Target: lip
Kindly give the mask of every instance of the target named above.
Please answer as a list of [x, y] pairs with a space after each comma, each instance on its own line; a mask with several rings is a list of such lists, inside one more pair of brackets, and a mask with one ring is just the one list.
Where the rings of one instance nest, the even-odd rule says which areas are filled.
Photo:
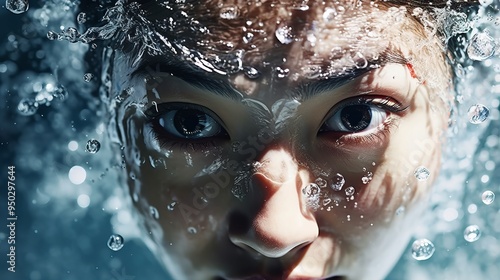
[[[346, 280], [348, 279], [344, 276], [334, 276], [326, 278], [311, 277], [309, 276], [293, 275], [295, 276], [290, 276], [285, 279], [290, 280], [322, 280], [320, 279], [327, 280]], [[218, 278], [215, 280], [265, 280], [278, 279], [282, 279], [284, 278], [267, 277], [260, 275], [254, 275], [252, 276], [240, 278]]]

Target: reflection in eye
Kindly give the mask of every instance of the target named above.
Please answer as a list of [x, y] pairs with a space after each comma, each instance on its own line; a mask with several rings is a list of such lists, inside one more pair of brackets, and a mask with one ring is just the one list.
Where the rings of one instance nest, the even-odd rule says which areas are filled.
[[339, 132], [354, 133], [366, 131], [376, 128], [385, 122], [389, 115], [390, 114], [386, 111], [395, 112], [401, 111], [401, 106], [395, 102], [387, 98], [379, 98], [363, 99], [359, 98], [354, 101], [349, 100], [340, 105], [340, 109], [335, 109], [333, 114], [325, 121], [320, 130], [320, 132]]
[[166, 103], [156, 116], [154, 118], [159, 127], [163, 131], [159, 134], [166, 134], [171, 137], [177, 138], [190, 139], [194, 140], [218, 136], [226, 132], [216, 119], [215, 114], [206, 108], [198, 105], [183, 103]]

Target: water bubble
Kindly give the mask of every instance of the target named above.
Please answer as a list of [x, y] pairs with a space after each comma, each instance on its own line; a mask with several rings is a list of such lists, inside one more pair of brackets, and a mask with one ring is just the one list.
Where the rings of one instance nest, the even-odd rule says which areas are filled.
[[58, 34], [52, 31], [48, 31], [47, 34], [47, 38], [50, 40], [54, 40], [58, 38]]
[[368, 184], [372, 179], [372, 173], [370, 172], [369, 171], [367, 175], [362, 177], [361, 179], [363, 184]]
[[293, 41], [292, 28], [288, 26], [282, 26], [278, 28], [277, 28], [275, 32], [275, 35], [279, 42], [283, 44], [289, 44]]
[[482, 193], [482, 202], [487, 205], [488, 205], [492, 204], [495, 198], [495, 195], [493, 191], [487, 190]]
[[10, 11], [15, 14], [20, 14], [26, 12], [29, 8], [29, 1], [27, 0], [6, 0], [6, 8]]
[[85, 148], [86, 152], [93, 154], [97, 153], [100, 149], [101, 144], [100, 143], [98, 140], [94, 139], [91, 139], [87, 141], [86, 146]]
[[188, 233], [192, 234], [196, 234], [197, 233], [197, 229], [194, 227], [188, 227], [187, 229]]
[[355, 188], [352, 186], [351, 186], [345, 189], [345, 191], [346, 195], [348, 196], [352, 196], [355, 192]]
[[150, 206], [149, 209], [150, 215], [155, 219], [159, 219], [159, 213], [157, 209], [158, 208], [156, 208], [152, 206]]
[[320, 191], [320, 189], [316, 183], [310, 183], [302, 189], [302, 193], [306, 196], [309, 197], [313, 197], [318, 195]]
[[415, 170], [414, 174], [418, 181], [423, 181], [427, 180], [430, 175], [430, 171], [426, 168], [422, 166], [420, 166]]
[[284, 69], [278, 66], [279, 67], [275, 67], [275, 71], [276, 71], [278, 79], [279, 78], [284, 78], [289, 75], [289, 70], [288, 68], [284, 68]]
[[85, 73], [83, 77], [83, 78], [85, 82], [89, 82], [93, 79], [94, 75], [91, 73]]
[[220, 14], [219, 13], [220, 18], [230, 20], [235, 19], [238, 17], [239, 13], [238, 7], [236, 6], [226, 6], [221, 9]]
[[326, 206], [330, 204], [332, 200], [331, 198], [324, 198], [322, 202], [323, 206]]
[[429, 259], [433, 255], [435, 251], [435, 247], [433, 243], [430, 240], [426, 239], [418, 239], [413, 242], [412, 247], [412, 254], [413, 258], [420, 261]]
[[467, 53], [470, 59], [478, 61], [483, 61], [490, 57], [494, 54], [496, 48], [496, 44], [494, 40], [488, 33], [484, 32], [479, 32], [472, 37], [467, 48]]
[[109, 248], [114, 251], [119, 251], [124, 245], [124, 240], [122, 236], [118, 234], [112, 234], [109, 238], [107, 244], [108, 248]]
[[167, 205], [167, 210], [172, 211], [174, 210], [177, 203], [176, 201], [173, 202]]
[[80, 12], [77, 16], [77, 22], [80, 24], [82, 24], [86, 22], [87, 21], [87, 17], [86, 13], [82, 12]]
[[343, 175], [342, 175], [338, 173], [337, 174], [333, 176], [332, 181], [331, 188], [336, 191], [340, 191], [345, 183], [345, 179], [344, 179]]
[[337, 13], [336, 9], [332, 8], [326, 8], [323, 14], [323, 17], [324, 21], [329, 21], [333, 20], [338, 13]]
[[364, 55], [362, 53], [358, 52], [352, 57], [352, 58], [354, 62], [356, 68], [361, 69], [365, 68], [368, 66], [368, 62]]
[[246, 32], [248, 33], [245, 33], [242, 39], [243, 39], [243, 42], [247, 44], [251, 42], [254, 37], [254, 34], [250, 32]]
[[469, 242], [473, 242], [477, 241], [480, 237], [481, 236], [481, 232], [478, 226], [476, 225], [469, 225], [464, 231], [464, 239]]
[[255, 68], [251, 67], [245, 67], [244, 70], [245, 75], [250, 79], [255, 79], [259, 77], [260, 75], [259, 71]]
[[481, 104], [478, 104], [471, 106], [468, 111], [469, 122], [473, 124], [479, 124], [483, 122], [488, 118], [489, 114], [489, 109], [485, 106]]
[[327, 185], [327, 183], [325, 179], [321, 178], [317, 178], [315, 181], [316, 184], [321, 188], [325, 188]]
[[19, 103], [17, 107], [17, 110], [21, 115], [28, 116], [35, 114], [37, 112], [39, 104], [34, 100], [27, 98], [23, 98]]
[[72, 43], [78, 42], [77, 41], [79, 34], [76, 28], [72, 27], [70, 27], [65, 30], [64, 30], [62, 35], [63, 35], [65, 39]]

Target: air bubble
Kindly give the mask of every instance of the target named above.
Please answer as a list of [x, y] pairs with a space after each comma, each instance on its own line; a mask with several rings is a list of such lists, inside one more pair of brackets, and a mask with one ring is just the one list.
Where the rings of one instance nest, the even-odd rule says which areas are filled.
[[150, 206], [149, 209], [150, 214], [153, 218], [157, 220], [158, 218], [159, 220], [159, 213], [157, 209], [158, 208], [152, 207], [154, 206]]
[[313, 197], [318, 195], [320, 191], [320, 189], [316, 183], [311, 183], [302, 189], [302, 193], [306, 196], [309, 197]]
[[345, 191], [346, 195], [348, 196], [352, 196], [355, 192], [355, 188], [351, 186], [345, 189]]
[[334, 19], [337, 15], [337, 11], [333, 8], [326, 8], [323, 14], [323, 17], [324, 21], [330, 21]]
[[85, 82], [89, 82], [93, 79], [94, 75], [91, 73], [85, 73], [83, 77], [83, 78]]
[[47, 34], [47, 38], [50, 40], [56, 40], [58, 38], [58, 34], [52, 31], [48, 31]]
[[495, 193], [489, 190], [482, 192], [482, 202], [487, 205], [488, 205], [492, 204], [495, 198]]
[[479, 124], [483, 122], [488, 118], [489, 114], [489, 109], [485, 106], [481, 104], [478, 104], [471, 106], [468, 111], [469, 122], [473, 124]]
[[322, 205], [325, 206], [329, 205], [332, 201], [332, 199], [330, 198], [324, 198], [322, 202]]
[[485, 32], [479, 32], [472, 37], [467, 48], [467, 53], [470, 59], [478, 61], [483, 61], [490, 57], [494, 54], [496, 48], [496, 44], [494, 40], [490, 35]]
[[275, 32], [275, 35], [279, 42], [283, 44], [289, 44], [293, 41], [292, 28], [288, 26], [282, 26], [278, 28], [277, 28]]
[[435, 251], [435, 247], [433, 243], [430, 240], [426, 239], [418, 239], [413, 242], [412, 247], [412, 254], [413, 258], [419, 261], [424, 260], [431, 258]]
[[39, 104], [35, 101], [31, 99], [25, 98], [18, 103], [17, 110], [21, 115], [28, 116], [35, 114], [37, 112]]
[[78, 14], [77, 17], [77, 22], [80, 24], [82, 24], [86, 22], [87, 21], [87, 17], [86, 13], [82, 12]]
[[88, 140], [85, 147], [85, 151], [89, 153], [93, 154], [97, 153], [100, 149], [101, 144], [100, 143], [98, 140], [94, 139], [89, 139], [91, 140]]
[[6, 0], [6, 8], [10, 11], [15, 14], [20, 14], [26, 12], [29, 8], [29, 1], [27, 0]]
[[72, 43], [78, 42], [77, 41], [79, 34], [76, 28], [72, 27], [70, 27], [63, 31], [63, 35], [65, 39]]
[[430, 171], [426, 168], [422, 166], [420, 166], [415, 170], [414, 174], [418, 181], [423, 181], [427, 180], [430, 175]]
[[345, 183], [345, 181], [344, 176], [338, 173], [333, 176], [332, 181], [331, 188], [335, 191], [340, 191]]
[[354, 62], [356, 68], [361, 69], [363, 69], [367, 67], [368, 66], [368, 62], [364, 55], [359, 52], [357, 52], [353, 58], [352, 58]]
[[221, 19], [231, 20], [235, 19], [238, 17], [239, 13], [238, 7], [234, 6], [228, 6], [222, 8], [219, 15]]
[[245, 67], [244, 70], [245, 75], [250, 79], [255, 79], [259, 77], [260, 75], [259, 71], [255, 68], [251, 67]]
[[481, 232], [478, 226], [476, 225], [469, 225], [464, 231], [464, 239], [469, 242], [473, 242], [477, 241], [480, 237], [481, 236]]
[[197, 231], [195, 227], [188, 227], [187, 229], [188, 233], [193, 234], [193, 235], [197, 233]]
[[167, 210], [170, 211], [174, 211], [175, 207], [177, 203], [178, 202], [174, 201], [167, 205]]
[[278, 78], [284, 78], [289, 75], [289, 70], [288, 68], [284, 68], [284, 69], [278, 66], [278, 67], [275, 68], [276, 73]]
[[108, 248], [114, 251], [118, 251], [123, 248], [124, 244], [124, 240], [122, 236], [118, 234], [112, 234], [109, 238], [107, 244]]
[[325, 179], [321, 178], [317, 178], [315, 181], [316, 184], [321, 188], [325, 188], [327, 185], [327, 183]]

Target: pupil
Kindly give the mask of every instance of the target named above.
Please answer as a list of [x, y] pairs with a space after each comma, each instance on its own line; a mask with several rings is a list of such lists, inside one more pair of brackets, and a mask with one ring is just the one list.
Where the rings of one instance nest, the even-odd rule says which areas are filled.
[[341, 112], [341, 119], [342, 123], [346, 128], [355, 132], [360, 131], [366, 129], [369, 125], [371, 121], [372, 116], [370, 107], [366, 105], [354, 105], [343, 108]]
[[175, 114], [174, 119], [174, 125], [177, 130], [182, 134], [186, 135], [190, 135], [195, 134], [201, 132], [205, 128], [206, 118], [206, 114], [200, 114], [199, 110], [188, 109], [180, 110]]

